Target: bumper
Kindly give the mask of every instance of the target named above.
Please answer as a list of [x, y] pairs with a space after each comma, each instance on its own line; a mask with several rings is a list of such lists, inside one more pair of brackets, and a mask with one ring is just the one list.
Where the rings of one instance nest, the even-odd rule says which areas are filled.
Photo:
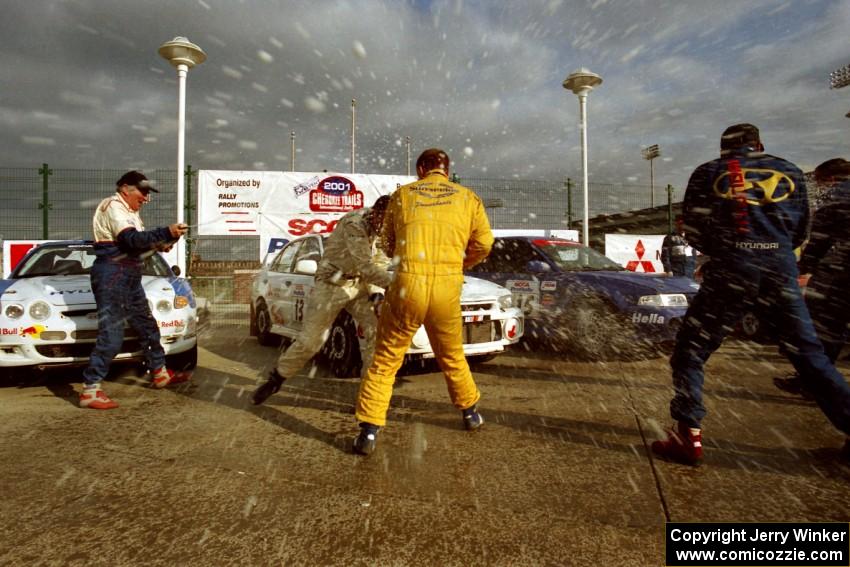
[[[38, 336], [0, 335], [0, 368], [14, 368], [29, 367], [44, 368], [54, 366], [78, 366], [88, 364], [90, 354], [94, 347], [97, 335], [97, 321], [86, 319], [75, 321], [71, 317], [55, 322], [48, 321]], [[177, 325], [172, 321], [165, 322], [159, 321], [162, 345], [166, 355], [176, 354], [190, 350], [197, 345], [197, 320], [193, 311], [191, 314], [181, 318], [183, 325]], [[121, 350], [114, 360], [140, 360], [144, 358], [137, 335], [131, 330], [127, 328]]]
[[[524, 320], [521, 310], [517, 308], [501, 309], [497, 307], [488, 305], [484, 309], [465, 305], [462, 310], [464, 321], [463, 330], [464, 352], [466, 356], [483, 356], [503, 352], [506, 346], [519, 342], [524, 332]], [[407, 353], [408, 357], [427, 359], [436, 357], [423, 327], [419, 328], [414, 336], [410, 347]]]

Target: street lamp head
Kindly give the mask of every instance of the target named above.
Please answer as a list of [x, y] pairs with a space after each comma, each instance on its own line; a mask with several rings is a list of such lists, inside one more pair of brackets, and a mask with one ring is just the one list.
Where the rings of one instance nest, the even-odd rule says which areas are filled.
[[175, 67], [182, 65], [186, 65], [189, 69], [202, 63], [206, 60], [206, 54], [201, 48], [194, 44], [184, 37], [176, 37], [172, 40], [164, 43], [159, 47], [158, 52], [162, 57], [170, 62]]
[[655, 144], [641, 150], [644, 159], [649, 160], [655, 159], [661, 155], [661, 151], [659, 145]]
[[602, 83], [602, 78], [597, 74], [592, 72], [585, 68], [581, 68], [568, 76], [563, 83], [563, 87], [577, 95], [582, 95], [587, 93]]

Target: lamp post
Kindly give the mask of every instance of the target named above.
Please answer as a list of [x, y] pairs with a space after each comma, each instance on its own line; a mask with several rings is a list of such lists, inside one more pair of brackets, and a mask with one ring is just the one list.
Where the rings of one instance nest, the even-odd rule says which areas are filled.
[[350, 167], [352, 175], [355, 171], [355, 156], [356, 144], [355, 140], [356, 120], [356, 99], [352, 99], [351, 102], [351, 156], [350, 160], [351, 162]]
[[583, 192], [583, 221], [582, 225], [583, 237], [582, 242], [585, 246], [589, 246], [589, 208], [588, 185], [586, 117], [586, 99], [589, 92], [603, 82], [601, 77], [585, 68], [581, 68], [568, 76], [563, 83], [564, 88], [571, 91], [578, 96], [580, 109], [580, 117], [582, 152]]
[[409, 176], [411, 175], [411, 140], [410, 136], [405, 136], [406, 152], [406, 175]]
[[295, 172], [295, 161], [296, 147], [295, 143], [296, 135], [294, 131], [291, 131], [290, 137], [291, 145], [291, 171]]
[[[171, 41], [165, 42], [158, 49], [159, 54], [177, 69], [178, 79], [178, 136], [177, 159], [177, 223], [185, 222], [184, 213], [184, 205], [185, 183], [184, 177], [185, 149], [185, 115], [186, 79], [189, 69], [204, 62], [206, 58], [205, 52], [199, 47], [184, 37], [176, 37]], [[186, 276], [185, 239], [180, 239], [176, 245], [177, 263], [182, 275]]]
[[643, 158], [650, 162], [650, 207], [655, 208], [654, 197], [654, 177], [653, 160], [661, 155], [660, 147], [656, 144], [643, 149], [642, 152]]

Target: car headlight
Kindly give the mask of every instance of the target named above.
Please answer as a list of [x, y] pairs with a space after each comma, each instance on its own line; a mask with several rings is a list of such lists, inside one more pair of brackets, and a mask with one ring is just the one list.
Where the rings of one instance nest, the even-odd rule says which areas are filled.
[[187, 307], [189, 304], [188, 298], [185, 296], [178, 296], [180, 295], [174, 297], [174, 308], [179, 309]]
[[11, 304], [6, 307], [5, 312], [5, 316], [11, 319], [19, 319], [24, 313], [23, 307], [19, 304]]
[[509, 294], [498, 297], [498, 302], [500, 309], [508, 309], [512, 307], [512, 296]]
[[29, 313], [32, 318], [39, 321], [42, 321], [46, 319], [50, 316], [51, 312], [50, 306], [46, 301], [38, 300], [31, 304], [29, 308]]
[[688, 305], [687, 297], [683, 294], [657, 294], [655, 295], [651, 295], [641, 296], [638, 301], [638, 305], [644, 306], [665, 307], [687, 307]]
[[156, 308], [158, 312], [163, 313], [167, 313], [171, 310], [172, 306], [170, 301], [166, 300], [161, 300], [157, 302]]

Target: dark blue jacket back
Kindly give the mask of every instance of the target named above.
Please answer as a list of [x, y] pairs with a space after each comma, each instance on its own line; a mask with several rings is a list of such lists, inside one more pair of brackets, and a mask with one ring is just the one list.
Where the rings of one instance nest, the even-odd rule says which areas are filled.
[[784, 159], [767, 154], [741, 150], [733, 152], [699, 166], [690, 177], [683, 204], [683, 212], [687, 238], [691, 245], [708, 256], [725, 256], [744, 251], [794, 250], [805, 241], [809, 218], [807, 190], [803, 175], [798, 167]]

